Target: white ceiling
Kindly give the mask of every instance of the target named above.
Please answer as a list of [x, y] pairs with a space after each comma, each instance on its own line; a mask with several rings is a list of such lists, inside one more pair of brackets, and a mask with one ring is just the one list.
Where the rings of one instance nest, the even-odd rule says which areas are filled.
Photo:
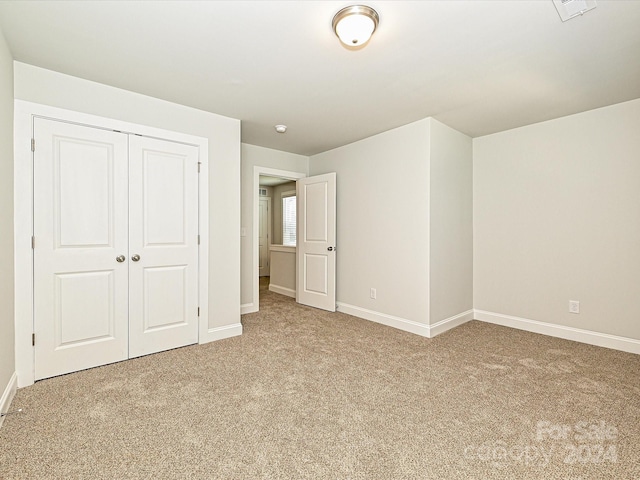
[[[380, 13], [380, 25], [367, 47], [355, 52], [342, 47], [331, 28], [332, 15], [350, 2], [342, 1], [73, 1], [0, 1], [0, 26], [16, 60], [235, 118], [242, 119], [242, 142], [308, 155], [318, 153], [428, 116], [475, 137], [640, 97], [640, 0], [599, 0], [597, 8], [563, 24], [551, 0], [473, 1], [365, 1]], [[281, 122], [290, 126], [286, 135], [277, 134], [272, 126]]]

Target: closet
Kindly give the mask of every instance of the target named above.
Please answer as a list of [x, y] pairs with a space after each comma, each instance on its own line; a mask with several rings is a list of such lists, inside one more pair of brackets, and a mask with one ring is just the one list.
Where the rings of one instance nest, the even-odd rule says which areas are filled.
[[40, 379], [195, 343], [198, 339], [198, 148], [193, 145], [39, 117], [35, 117], [33, 127], [33, 259], [35, 379]]

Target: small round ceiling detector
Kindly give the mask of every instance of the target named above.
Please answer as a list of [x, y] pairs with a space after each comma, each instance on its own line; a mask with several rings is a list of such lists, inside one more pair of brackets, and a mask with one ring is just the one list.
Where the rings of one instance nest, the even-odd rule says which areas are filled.
[[275, 128], [276, 132], [281, 133], [279, 134], [284, 134], [287, 130], [287, 126], [285, 125], [279, 124], [281, 125], [276, 125]]

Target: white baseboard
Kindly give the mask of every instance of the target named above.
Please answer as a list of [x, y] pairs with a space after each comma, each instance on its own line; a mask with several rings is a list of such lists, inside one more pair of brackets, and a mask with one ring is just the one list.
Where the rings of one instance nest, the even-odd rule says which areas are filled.
[[430, 336], [429, 326], [418, 322], [378, 312], [347, 304], [341, 302], [337, 302], [337, 310], [340, 312], [378, 323], [412, 333], [426, 337]]
[[278, 285], [270, 284], [269, 286], [269, 290], [275, 293], [276, 293], [288, 296], [294, 298], [296, 297], [296, 291], [292, 289], [285, 287], [280, 286]]
[[607, 348], [619, 350], [631, 353], [640, 354], [640, 340], [581, 329], [512, 316], [480, 310], [474, 310], [474, 318], [477, 320], [532, 332], [575, 341]]
[[241, 323], [232, 324], [218, 327], [210, 328], [208, 329], [206, 339], [198, 343], [202, 344], [207, 343], [232, 337], [242, 335], [243, 331], [243, 328]]
[[474, 319], [474, 310], [471, 309], [461, 313], [450, 317], [435, 323], [429, 326], [430, 334], [430, 338], [434, 337], [451, 329], [470, 321]]
[[245, 304], [241, 304], [241, 315], [258, 312], [258, 309], [254, 303], [249, 303]]
[[393, 316], [386, 314], [339, 302], [337, 302], [337, 311], [395, 328], [411, 333], [430, 338], [434, 337], [449, 330], [474, 319], [474, 310], [469, 310], [440, 321], [432, 325], [426, 325], [415, 321]]
[[463, 324], [473, 319], [474, 311], [469, 310], [440, 321], [432, 325], [426, 325], [415, 321], [393, 316], [386, 314], [339, 302], [337, 302], [338, 311], [354, 316], [382, 324], [408, 332], [429, 338], [432, 338], [451, 329]]
[[[7, 413], [10, 409], [11, 403], [16, 392], [17, 388], [17, 374], [14, 372], [5, 388], [3, 393], [0, 399], [0, 413]], [[0, 417], [0, 427], [2, 426], [5, 417]]]

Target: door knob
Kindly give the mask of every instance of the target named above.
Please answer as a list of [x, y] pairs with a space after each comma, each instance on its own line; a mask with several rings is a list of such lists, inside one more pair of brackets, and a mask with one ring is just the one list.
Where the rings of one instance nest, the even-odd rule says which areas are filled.
[[134, 262], [138, 262], [140, 259], [140, 255], [136, 254], [135, 253], [132, 257], [132, 259]]
[[333, 251], [334, 249], [334, 247], [330, 246], [326, 249], [329, 251]]
[[124, 262], [126, 258], [124, 255], [120, 255], [116, 257], [116, 261], [120, 263]]

